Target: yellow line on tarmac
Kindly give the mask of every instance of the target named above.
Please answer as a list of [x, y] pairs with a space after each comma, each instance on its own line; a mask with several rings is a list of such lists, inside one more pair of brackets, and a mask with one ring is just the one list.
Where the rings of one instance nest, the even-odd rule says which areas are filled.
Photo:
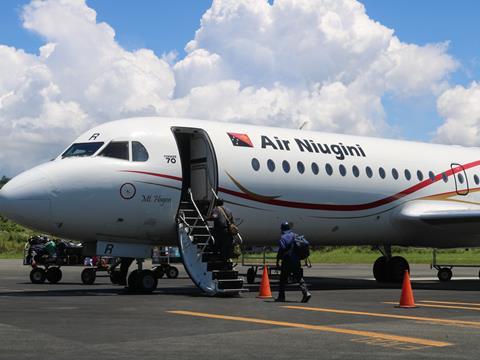
[[444, 304], [451, 305], [455, 305], [480, 306], [480, 303], [476, 303], [460, 302], [442, 301], [424, 300], [418, 302], [425, 303]]
[[284, 308], [302, 310], [332, 313], [353, 315], [370, 316], [375, 317], [392, 318], [408, 320], [431, 322], [448, 324], [453, 325], [466, 325], [471, 326], [480, 327], [480, 322], [458, 320], [437, 318], [425, 317], [420, 317], [404, 315], [389, 314], [383, 313], [376, 313], [355, 311], [335, 309], [325, 308], [308, 307], [296, 306], [283, 306]]
[[[450, 309], [456, 309], [467, 310], [480, 311], [480, 309], [479, 307], [475, 307], [457, 306], [450, 305], [430, 304], [422, 303], [418, 306], [425, 307], [439, 308]], [[398, 305], [398, 302], [382, 302], [385, 304], [391, 304]]]
[[394, 335], [376, 332], [339, 328], [327, 326], [314, 325], [279, 321], [254, 318], [223, 315], [188, 311], [166, 311], [169, 313], [181, 315], [186, 315], [205, 318], [226, 320], [269, 325], [274, 325], [284, 327], [298, 328], [312, 330], [344, 334], [352, 335], [371, 338], [401, 342], [434, 347], [444, 347], [454, 345], [451, 343], [431, 340], [418, 338]]

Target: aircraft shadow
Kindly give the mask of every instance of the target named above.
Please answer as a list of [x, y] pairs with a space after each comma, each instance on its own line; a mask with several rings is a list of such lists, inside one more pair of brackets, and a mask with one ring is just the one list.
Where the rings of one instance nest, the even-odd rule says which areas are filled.
[[[401, 289], [402, 284], [391, 283], [379, 284], [375, 280], [361, 279], [336, 278], [328, 277], [305, 277], [309, 290], [319, 291], [324, 290], [359, 290], [363, 289], [367, 290], [376, 289]], [[416, 280], [411, 282], [413, 289], [426, 290], [443, 290], [472, 291], [480, 291], [480, 280], [473, 279], [471, 280], [454, 280], [443, 282], [432, 280]], [[259, 290], [259, 286], [260, 278], [256, 278], [256, 283], [244, 285], [252, 292]], [[294, 283], [287, 285], [287, 291], [298, 291], [298, 285]], [[272, 291], [278, 290], [278, 280], [271, 280], [271, 287]]]
[[[106, 284], [96, 284], [83, 288], [67, 289], [64, 287], [73, 285], [78, 286], [78, 283], [61, 283], [53, 285], [47, 285], [50, 287], [44, 290], [6, 291], [0, 291], [0, 297], [46, 297], [69, 296], [75, 297], [82, 296], [154, 296], [169, 295], [193, 297], [203, 297], [207, 296], [192, 284], [188, 284], [177, 286], [168, 286], [162, 287], [162, 280], [160, 280], [158, 288], [151, 294], [144, 294], [131, 292], [124, 287]], [[309, 290], [318, 291], [353, 290], [392, 289], [401, 289], [401, 284], [378, 284], [375, 280], [321, 277], [305, 277]], [[480, 280], [454, 280], [443, 282], [432, 280], [426, 280], [412, 281], [412, 288], [415, 290], [437, 290], [442, 291], [446, 290], [467, 291], [480, 291]], [[255, 284], [245, 284], [244, 287], [251, 293], [258, 293], [260, 284], [260, 278], [257, 278]], [[297, 284], [294, 283], [287, 285], [286, 292], [295, 292], [299, 291]], [[274, 293], [278, 291], [278, 280], [274, 279], [271, 282], [271, 289]], [[39, 289], [45, 285], [38, 285]]]

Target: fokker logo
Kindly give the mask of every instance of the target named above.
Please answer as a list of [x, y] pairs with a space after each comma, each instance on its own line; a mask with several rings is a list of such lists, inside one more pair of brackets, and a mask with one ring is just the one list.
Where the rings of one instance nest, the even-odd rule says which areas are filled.
[[234, 146], [247, 147], [254, 147], [252, 142], [247, 134], [233, 133], [228, 132], [230, 133], [227, 133]]

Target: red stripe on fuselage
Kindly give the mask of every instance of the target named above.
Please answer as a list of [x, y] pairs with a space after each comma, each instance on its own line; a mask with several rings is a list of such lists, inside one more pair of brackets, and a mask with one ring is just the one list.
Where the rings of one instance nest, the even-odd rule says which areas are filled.
[[[218, 190], [224, 193], [251, 201], [278, 206], [311, 210], [344, 211], [357, 211], [370, 209], [385, 205], [418, 191], [438, 181], [442, 180], [442, 173], [440, 173], [435, 176], [434, 180], [428, 179], [422, 181], [391, 196], [368, 203], [358, 204], [317, 204], [282, 200], [276, 199], [261, 199], [255, 198], [247, 194], [221, 187]], [[478, 160], [470, 163], [452, 168], [444, 172], [447, 177], [462, 171], [462, 166], [464, 170], [480, 165], [480, 160]], [[124, 171], [167, 178], [182, 181], [182, 178], [168, 175], [148, 172], [136, 171]]]
[[150, 172], [141, 171], [127, 170], [121, 170], [121, 172], [135, 173], [148, 175], [165, 178], [180, 181], [182, 181], [182, 177], [172, 176], [173, 175], [162, 174]]

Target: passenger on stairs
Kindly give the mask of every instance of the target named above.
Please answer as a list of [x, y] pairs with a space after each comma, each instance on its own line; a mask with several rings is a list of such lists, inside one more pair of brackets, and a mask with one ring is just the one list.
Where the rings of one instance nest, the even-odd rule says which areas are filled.
[[233, 214], [229, 209], [225, 207], [223, 199], [218, 199], [215, 207], [212, 212], [211, 218], [214, 222], [214, 229], [213, 234], [215, 241], [215, 249], [220, 252], [222, 260], [227, 261], [233, 257], [233, 236], [230, 230], [230, 224], [234, 224]]

